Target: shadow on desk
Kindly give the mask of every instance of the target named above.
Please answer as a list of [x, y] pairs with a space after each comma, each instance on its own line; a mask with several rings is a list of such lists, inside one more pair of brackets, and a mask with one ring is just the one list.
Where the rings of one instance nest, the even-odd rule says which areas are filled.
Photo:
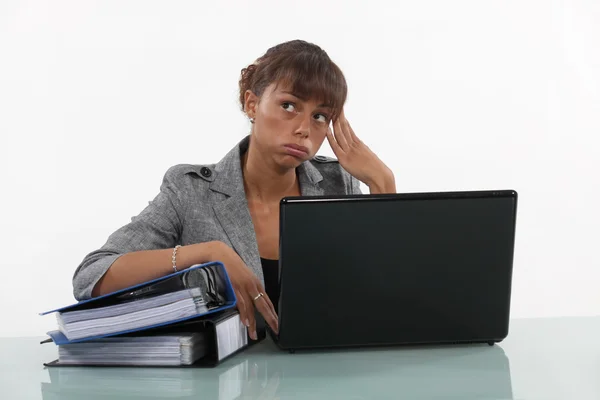
[[64, 399], [133, 399], [166, 398], [189, 399], [269, 399], [290, 397], [297, 398], [412, 398], [512, 399], [512, 390], [509, 361], [501, 347], [483, 345], [428, 347], [410, 347], [301, 352], [292, 355], [278, 350], [269, 338], [264, 342], [234, 357], [213, 369], [179, 368], [100, 368], [78, 367], [47, 368], [51, 382], [42, 382], [43, 400]]

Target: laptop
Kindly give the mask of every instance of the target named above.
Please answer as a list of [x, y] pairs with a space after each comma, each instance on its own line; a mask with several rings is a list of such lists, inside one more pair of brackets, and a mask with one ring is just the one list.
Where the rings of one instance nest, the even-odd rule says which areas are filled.
[[481, 191], [304, 197], [289, 197], [282, 199], [280, 206], [280, 263], [279, 334], [273, 337], [280, 348], [292, 351], [304, 349], [422, 344], [482, 343], [495, 344], [508, 336], [517, 204], [517, 192], [513, 190]]

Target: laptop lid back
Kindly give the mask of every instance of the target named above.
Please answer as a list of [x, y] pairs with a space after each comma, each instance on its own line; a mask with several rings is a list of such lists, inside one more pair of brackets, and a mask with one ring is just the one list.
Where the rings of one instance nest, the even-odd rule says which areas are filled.
[[479, 191], [471, 192], [359, 195], [338, 197], [299, 197], [282, 199], [280, 214], [280, 258], [279, 345], [284, 348], [299, 348], [424, 343], [501, 341], [508, 334], [517, 198], [515, 191]]

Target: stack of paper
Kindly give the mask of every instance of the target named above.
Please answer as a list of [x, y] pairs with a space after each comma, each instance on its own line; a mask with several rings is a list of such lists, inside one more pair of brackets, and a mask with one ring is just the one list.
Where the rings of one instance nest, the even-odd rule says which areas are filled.
[[58, 313], [57, 318], [59, 329], [69, 340], [75, 340], [90, 337], [107, 335], [117, 332], [135, 330], [184, 318], [202, 313], [207, 311], [206, 303], [199, 288], [191, 288], [152, 297], [142, 298], [123, 303], [103, 307]]
[[129, 365], [142, 366], [164, 366], [191, 365], [206, 354], [207, 345], [204, 333], [185, 333], [176, 334], [149, 336], [129, 336], [105, 338], [78, 343], [68, 344], [59, 346], [59, 361], [63, 363], [86, 365], [90, 364], [99, 365], [116, 365], [125, 366]]
[[46, 312], [41, 314], [56, 313], [58, 329], [48, 332], [49, 340], [59, 346], [59, 358], [48, 365], [171, 366], [216, 364], [248, 345], [247, 328], [241, 323], [239, 314], [235, 308], [236, 298], [224, 265], [218, 262], [193, 265], [185, 270], [94, 298], [83, 300], [75, 304]]

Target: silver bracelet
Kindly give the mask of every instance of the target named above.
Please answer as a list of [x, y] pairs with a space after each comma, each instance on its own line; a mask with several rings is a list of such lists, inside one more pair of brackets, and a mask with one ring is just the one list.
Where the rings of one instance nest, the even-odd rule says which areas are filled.
[[178, 272], [176, 265], [176, 258], [177, 250], [182, 246], [180, 245], [176, 245], [173, 250], [172, 259], [172, 265], [174, 272]]

